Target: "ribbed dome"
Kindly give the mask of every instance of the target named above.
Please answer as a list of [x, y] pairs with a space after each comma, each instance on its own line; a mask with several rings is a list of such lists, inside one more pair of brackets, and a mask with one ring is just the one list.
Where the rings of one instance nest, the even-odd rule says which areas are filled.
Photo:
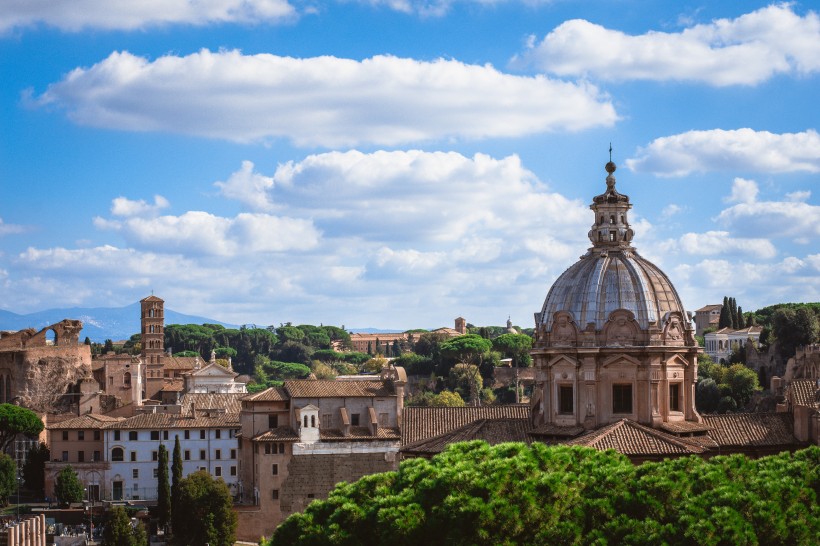
[[606, 192], [593, 198], [590, 208], [594, 211], [595, 221], [588, 235], [593, 245], [581, 259], [562, 274], [551, 287], [540, 314], [536, 315], [537, 326], [542, 326], [546, 332], [551, 331], [555, 312], [568, 311], [579, 330], [586, 330], [588, 323], [594, 323], [596, 330], [602, 330], [612, 311], [624, 308], [632, 313], [639, 327], [645, 331], [652, 322], [659, 327], [666, 313], [673, 311], [686, 315], [678, 295], [668, 278], [657, 266], [639, 256], [631, 244], [633, 233], [628, 221], [628, 212], [632, 207], [627, 196], [615, 190], [614, 163], [607, 163]]
[[595, 330], [601, 330], [611, 313], [618, 309], [626, 309], [633, 313], [638, 324], [643, 329], [647, 329], [651, 322], [658, 323], [669, 311], [678, 311], [685, 315], [680, 299], [668, 278], [657, 266], [639, 256], [633, 251], [611, 251], [598, 252], [592, 249], [558, 278], [549, 291], [541, 312], [539, 322], [550, 332], [554, 314], [559, 311], [569, 311], [580, 330], [586, 328], [588, 323], [595, 323]]

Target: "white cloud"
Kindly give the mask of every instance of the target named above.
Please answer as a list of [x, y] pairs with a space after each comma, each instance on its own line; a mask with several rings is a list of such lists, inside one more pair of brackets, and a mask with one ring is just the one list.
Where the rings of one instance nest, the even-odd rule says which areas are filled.
[[111, 214], [115, 216], [119, 216], [128, 217], [135, 216], [156, 215], [161, 210], [170, 206], [169, 202], [163, 196], [155, 195], [153, 206], [144, 200], [130, 200], [124, 197], [117, 197], [112, 201]]
[[777, 256], [777, 250], [770, 240], [761, 238], [733, 238], [730, 233], [725, 231], [708, 231], [704, 233], [687, 233], [680, 237], [678, 245], [681, 250], [689, 254], [700, 255], [712, 255], [745, 254], [764, 259], [769, 259]]
[[21, 225], [3, 223], [5, 222], [0, 217], [0, 236], [12, 234], [17, 234], [22, 233], [26, 231], [25, 227]]
[[76, 68], [35, 100], [38, 105], [55, 104], [65, 109], [72, 120], [84, 125], [134, 131], [165, 131], [244, 142], [286, 138], [301, 146], [352, 146], [364, 143], [391, 145], [447, 138], [478, 139], [490, 137], [514, 137], [558, 130], [577, 130], [611, 125], [618, 119], [610, 101], [593, 86], [552, 80], [542, 76], [529, 77], [504, 74], [489, 65], [478, 66], [445, 59], [427, 62], [389, 56], [377, 56], [359, 61], [328, 56], [302, 59], [263, 54], [245, 55], [238, 51], [203, 51], [182, 57], [168, 55], [152, 61], [124, 52], [116, 52], [90, 68]]
[[6, 0], [0, 4], [0, 34], [15, 28], [29, 27], [41, 24], [72, 32], [93, 28], [109, 30], [133, 30], [172, 24], [200, 25], [226, 23], [257, 24], [263, 22], [277, 22], [293, 18], [296, 13], [294, 7], [285, 0], [122, 0]]
[[584, 76], [613, 81], [639, 80], [700, 82], [715, 86], [758, 84], [779, 73], [803, 75], [820, 71], [820, 17], [811, 10], [804, 16], [797, 15], [790, 4], [775, 4], [733, 19], [718, 19], [706, 24], [695, 25], [676, 33], [652, 31], [639, 35], [631, 35], [580, 19], [566, 21], [554, 29], [540, 42], [524, 53], [519, 60], [525, 60], [546, 71], [563, 76]]
[[749, 180], [738, 177], [734, 179], [730, 196], [724, 198], [724, 201], [728, 203], [751, 203], [756, 201], [759, 191], [757, 183], [753, 180]]
[[626, 166], [633, 171], [653, 173], [659, 176], [685, 176], [695, 172], [724, 171], [728, 170], [773, 173], [804, 172], [820, 173], [820, 135], [814, 130], [810, 129], [804, 132], [777, 134], [765, 131], [755, 131], [749, 128], [732, 130], [717, 129], [692, 131], [656, 139], [646, 146], [638, 149], [636, 157], [626, 160]]
[[273, 179], [254, 172], [254, 164], [249, 161], [244, 161], [240, 170], [232, 174], [226, 182], [219, 181], [214, 183], [220, 190], [220, 194], [229, 199], [236, 200], [248, 206], [251, 210], [262, 211], [269, 211], [274, 208], [269, 193], [274, 184]]
[[676, 204], [669, 204], [664, 207], [661, 211], [661, 217], [665, 219], [669, 219], [683, 212], [684, 208]]

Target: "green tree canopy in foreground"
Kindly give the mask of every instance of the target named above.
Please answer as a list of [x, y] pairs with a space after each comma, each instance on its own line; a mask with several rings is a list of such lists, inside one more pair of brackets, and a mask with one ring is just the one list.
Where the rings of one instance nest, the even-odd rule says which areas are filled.
[[227, 486], [221, 478], [215, 480], [206, 471], [200, 470], [179, 481], [179, 508], [173, 511], [173, 523], [174, 543], [178, 546], [201, 546], [205, 544], [212, 546], [234, 546], [237, 523], [237, 516], [233, 509], [232, 499]]
[[136, 527], [132, 527], [131, 520], [126, 511], [122, 506], [113, 506], [109, 514], [108, 521], [104, 527], [102, 546], [147, 546], [147, 535], [141, 523]]
[[432, 460], [418, 458], [402, 462], [398, 471], [367, 476], [352, 484], [339, 483], [326, 500], [313, 502], [304, 512], [292, 515], [277, 529], [268, 546], [388, 544], [394, 546], [425, 544], [471, 545], [522, 544], [609, 544], [616, 545], [699, 544], [703, 545], [772, 544], [814, 545], [820, 533], [820, 447], [751, 460], [742, 455], [718, 456], [708, 460], [694, 456], [635, 466], [622, 454], [579, 447], [514, 444], [491, 445], [478, 441], [454, 445]]
[[35, 437], [40, 434], [44, 427], [42, 420], [38, 417], [36, 413], [26, 408], [11, 404], [5, 403], [0, 405], [0, 452], [5, 452], [17, 434], [22, 434]]
[[82, 502], [84, 495], [84, 487], [77, 474], [71, 466], [65, 466], [58, 473], [55, 481], [54, 492], [59, 504], [66, 507], [73, 503]]

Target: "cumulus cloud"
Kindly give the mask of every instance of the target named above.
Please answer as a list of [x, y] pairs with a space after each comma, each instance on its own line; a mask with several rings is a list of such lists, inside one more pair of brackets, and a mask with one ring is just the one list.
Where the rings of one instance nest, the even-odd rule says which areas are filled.
[[488, 65], [470, 65], [444, 58], [431, 62], [381, 55], [360, 61], [329, 56], [300, 59], [267, 54], [245, 55], [236, 50], [213, 52], [204, 50], [184, 57], [169, 55], [153, 60], [118, 51], [89, 68], [76, 68], [33, 100], [38, 105], [54, 104], [66, 110], [70, 118], [80, 124], [128, 131], [164, 131], [244, 142], [283, 138], [302, 146], [340, 147], [367, 144], [393, 145], [447, 138], [479, 139], [490, 137], [514, 137], [558, 130], [579, 130], [600, 126], [611, 126], [617, 118], [613, 104], [593, 86], [552, 80], [542, 76], [529, 77], [505, 74]]
[[820, 172], [820, 136], [813, 128], [800, 133], [777, 134], [766, 131], [756, 131], [749, 128], [732, 130], [696, 130], [656, 139], [646, 146], [638, 149], [636, 157], [626, 160], [626, 166], [633, 171], [651, 173], [661, 176], [685, 176], [695, 172], [724, 171], [750, 171], [770, 173], [808, 172], [813, 173]]
[[169, 202], [163, 196], [155, 195], [153, 204], [149, 204], [144, 200], [130, 200], [124, 197], [118, 197], [113, 200], [111, 208], [111, 214], [115, 216], [122, 216], [124, 217], [154, 215], [158, 214], [160, 210], [169, 207]]
[[253, 210], [262, 211], [271, 211], [273, 207], [269, 191], [274, 187], [273, 178], [264, 176], [254, 171], [254, 164], [249, 161], [244, 161], [240, 170], [232, 174], [226, 182], [219, 181], [214, 183], [220, 190], [220, 194], [226, 198], [239, 201]]
[[25, 227], [20, 225], [4, 223], [3, 219], [0, 217], [0, 236], [12, 234], [17, 234], [25, 232]]
[[44, 25], [71, 32], [93, 28], [109, 30], [133, 30], [168, 24], [201, 25], [225, 23], [256, 24], [262, 22], [278, 22], [293, 18], [296, 13], [294, 7], [285, 0], [221, 0], [217, 2], [206, 0], [141, 0], [136, 2], [129, 0], [10, 0], [0, 3], [0, 33], [16, 28]]
[[749, 180], [738, 177], [734, 179], [730, 196], [727, 197], [723, 200], [728, 203], [752, 203], [756, 200], [759, 193], [759, 189], [757, 183], [753, 180]]
[[548, 72], [564, 76], [586, 76], [609, 81], [644, 80], [663, 81], [689, 81], [719, 86], [760, 84], [777, 74], [801, 75], [816, 73], [820, 68], [820, 17], [812, 10], [801, 16], [794, 12], [792, 4], [771, 5], [733, 19], [718, 19], [706, 24], [693, 25], [677, 33], [652, 31], [639, 35], [632, 35], [581, 19], [566, 21], [547, 34], [541, 42], [535, 44], [515, 61], [526, 61]]
[[770, 240], [762, 238], [740, 238], [732, 237], [728, 231], [708, 231], [704, 233], [685, 233], [678, 241], [678, 245], [681, 250], [689, 254], [700, 255], [712, 255], [745, 254], [769, 260], [777, 255], [777, 250]]

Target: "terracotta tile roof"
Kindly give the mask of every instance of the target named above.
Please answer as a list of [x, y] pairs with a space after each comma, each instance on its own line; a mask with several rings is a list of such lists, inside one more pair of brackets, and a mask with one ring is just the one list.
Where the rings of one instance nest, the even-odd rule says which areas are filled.
[[737, 413], [735, 414], [713, 415], [703, 415], [704, 423], [715, 428], [708, 434], [721, 446], [784, 446], [793, 445], [798, 443], [793, 434], [793, 422], [789, 413]]
[[194, 370], [197, 360], [199, 360], [199, 366], [204, 367], [208, 363], [197, 357], [183, 357], [169, 356], [165, 355], [162, 360], [163, 368], [171, 370]]
[[350, 427], [350, 433], [346, 436], [339, 429], [320, 429], [320, 439], [323, 441], [356, 441], [379, 440], [400, 440], [401, 435], [398, 428], [383, 427], [379, 427], [376, 436], [372, 435], [368, 427]]
[[292, 429], [288, 427], [280, 427], [278, 428], [271, 429], [252, 438], [253, 441], [263, 442], [284, 441], [299, 441], [300, 439], [299, 435]]
[[332, 398], [355, 397], [382, 397], [395, 396], [393, 389], [386, 383], [379, 380], [368, 379], [357, 381], [311, 380], [292, 380], [284, 382], [284, 389], [290, 394], [291, 398]]
[[243, 395], [242, 401], [262, 402], [273, 401], [286, 401], [290, 398], [283, 388], [277, 387], [271, 387], [267, 389], [256, 393]]
[[586, 430], [580, 426], [560, 426], [550, 423], [539, 425], [539, 426], [529, 432], [531, 435], [542, 436], [576, 437]]
[[406, 454], [425, 455], [433, 455], [439, 453], [452, 443], [475, 440], [482, 440], [491, 445], [507, 442], [522, 442], [529, 443], [533, 440], [527, 434], [531, 427], [529, 419], [482, 419], [468, 424], [446, 433], [411, 444], [402, 446], [401, 451]]
[[484, 419], [530, 419], [530, 406], [522, 403], [517, 405], [497, 405], [453, 407], [407, 407], [403, 410], [401, 427], [402, 435], [402, 445], [407, 445], [438, 436], [462, 427], [473, 422]]
[[163, 386], [161, 390], [167, 392], [182, 392], [184, 389], [184, 383], [183, 379], [179, 378], [165, 378], [163, 381]]
[[197, 411], [216, 410], [224, 410], [228, 413], [240, 413], [241, 409], [241, 402], [246, 393], [187, 393], [182, 396], [181, 400], [182, 410], [185, 415], [190, 414], [192, 404], [195, 405]]
[[590, 447], [600, 450], [613, 449], [627, 456], [653, 456], [698, 454], [707, 451], [702, 447], [682, 440], [664, 432], [644, 426], [627, 419], [623, 419], [615, 423], [600, 428], [568, 442], [567, 445], [578, 445]]
[[118, 422], [107, 425], [105, 429], [119, 429], [123, 430], [148, 429], [201, 428], [237, 428], [240, 424], [238, 413], [223, 413], [211, 417], [199, 414], [194, 418], [188, 416], [163, 413], [147, 413], [137, 415]]
[[673, 434], [704, 432], [714, 429], [712, 427], [702, 423], [687, 421], [681, 421], [679, 422], [663, 422], [657, 427]]
[[65, 420], [46, 427], [50, 430], [69, 429], [101, 429], [109, 424], [123, 420], [123, 417], [112, 417], [104, 415], [94, 414], [88, 414]]
[[818, 387], [818, 382], [812, 379], [799, 379], [791, 382], [787, 388], [786, 398], [790, 401], [793, 406], [801, 406], [818, 407], [817, 395], [820, 391], [820, 387]]
[[722, 304], [710, 304], [696, 310], [696, 312], [704, 312], [722, 308]]

